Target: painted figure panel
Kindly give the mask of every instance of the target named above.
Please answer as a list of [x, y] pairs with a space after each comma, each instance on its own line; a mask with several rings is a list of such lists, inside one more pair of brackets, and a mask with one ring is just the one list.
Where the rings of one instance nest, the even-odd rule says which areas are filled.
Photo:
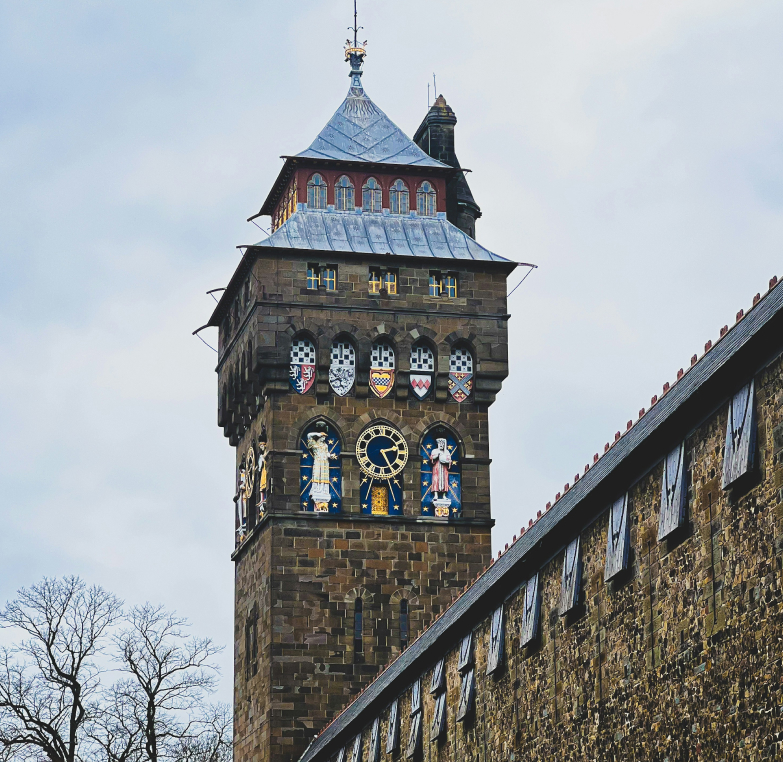
[[300, 510], [328, 513], [337, 513], [341, 512], [342, 495], [341, 441], [336, 431], [331, 425], [323, 421], [318, 421], [307, 428], [300, 439]]
[[422, 461], [421, 468], [421, 506], [422, 514], [442, 518], [459, 518], [462, 512], [461, 493], [461, 458], [458, 440], [448, 429], [439, 427], [428, 432], [422, 440], [420, 451]]

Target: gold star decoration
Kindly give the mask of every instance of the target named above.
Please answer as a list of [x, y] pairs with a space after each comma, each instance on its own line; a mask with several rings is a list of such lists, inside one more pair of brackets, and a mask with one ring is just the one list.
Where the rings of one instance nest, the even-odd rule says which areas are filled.
[[366, 505], [368, 504], [362, 504], [362, 509], [365, 510], [366, 510], [368, 506]]
[[361, 484], [366, 484], [368, 481], [368, 477], [365, 476], [362, 480]]
[[333, 439], [329, 439], [328, 442], [329, 446], [330, 445], [334, 444], [334, 440]]
[[337, 482], [338, 478], [335, 476], [336, 477], [332, 477], [332, 481], [335, 482]]
[[396, 505], [393, 506], [394, 510], [398, 510], [399, 509], [399, 505], [394, 504]]
[[423, 480], [423, 486], [428, 486], [429, 482], [425, 480], [424, 482]]
[[302, 475], [302, 480], [305, 481], [306, 481], [308, 477], [306, 476], [308, 475]]

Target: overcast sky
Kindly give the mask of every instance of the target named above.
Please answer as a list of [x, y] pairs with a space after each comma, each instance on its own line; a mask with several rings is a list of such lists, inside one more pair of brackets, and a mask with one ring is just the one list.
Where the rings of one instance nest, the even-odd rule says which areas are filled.
[[[239, 258], [235, 246], [264, 237], [244, 220], [258, 210], [281, 166], [279, 156], [306, 149], [343, 99], [349, 82], [341, 51], [353, 10], [350, 0], [179, 2], [70, 2], [6, 0], [0, 14], [0, 602], [45, 575], [77, 573], [114, 591], [129, 602], [160, 601], [188, 617], [198, 632], [230, 646], [232, 638], [233, 455], [216, 424], [215, 353], [189, 334], [205, 322], [214, 304], [204, 291], [225, 285]], [[783, 4], [770, 0], [588, 0], [547, 2], [360, 0], [362, 37], [369, 39], [364, 84], [370, 96], [409, 135], [424, 117], [431, 74], [458, 117], [457, 150], [483, 214], [477, 238], [495, 252], [541, 266], [510, 299], [511, 374], [491, 412], [494, 545], [501, 548], [655, 394], [776, 274], [783, 275]], [[222, 698], [230, 699], [231, 647], [225, 652]]]

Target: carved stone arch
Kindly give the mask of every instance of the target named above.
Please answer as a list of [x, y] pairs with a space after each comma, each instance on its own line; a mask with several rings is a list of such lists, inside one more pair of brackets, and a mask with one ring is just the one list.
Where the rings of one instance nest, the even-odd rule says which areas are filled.
[[335, 428], [342, 442], [343, 450], [345, 450], [346, 440], [345, 434], [350, 425], [345, 418], [338, 414], [333, 407], [322, 405], [316, 405], [302, 412], [290, 427], [286, 443], [286, 450], [299, 450], [299, 441], [305, 428], [319, 420], [324, 420]]
[[422, 432], [417, 445], [421, 448], [421, 442], [428, 433], [434, 429], [441, 427], [448, 429], [457, 441], [461, 451], [458, 457], [465, 458], [466, 447], [462, 433], [450, 422], [444, 420], [431, 422]]
[[452, 349], [456, 347], [467, 347], [470, 351], [473, 357], [474, 365], [474, 373], [480, 371], [480, 363], [482, 358], [490, 359], [490, 346], [483, 341], [473, 332], [469, 330], [457, 329], [444, 337], [447, 348], [444, 356], [450, 358]]
[[365, 605], [372, 606], [374, 602], [374, 597], [365, 587], [360, 586], [351, 590], [345, 594], [345, 602], [350, 605], [359, 597], [364, 601]]
[[[357, 439], [360, 433], [370, 424], [375, 423], [386, 422], [396, 427], [403, 435], [408, 443], [409, 448], [416, 443], [416, 434], [414, 429], [408, 424], [404, 420], [399, 414], [391, 410], [380, 410], [371, 409], [360, 416], [350, 425], [350, 429], [346, 432], [350, 439], [350, 447], [354, 448]], [[343, 439], [344, 448], [347, 440]]]
[[401, 588], [394, 591], [389, 598], [389, 628], [392, 644], [397, 650], [401, 650], [401, 633], [400, 629], [401, 607], [401, 601], [406, 599], [408, 606], [408, 644], [412, 643], [421, 632], [423, 628], [424, 608], [420, 603], [417, 595], [410, 590]]
[[470, 458], [475, 457], [475, 450], [473, 438], [461, 422], [448, 413], [440, 411], [432, 411], [421, 417], [413, 428], [416, 439], [416, 447], [419, 447], [421, 441], [429, 429], [436, 425], [444, 425], [451, 429], [462, 444], [464, 451], [464, 457]]

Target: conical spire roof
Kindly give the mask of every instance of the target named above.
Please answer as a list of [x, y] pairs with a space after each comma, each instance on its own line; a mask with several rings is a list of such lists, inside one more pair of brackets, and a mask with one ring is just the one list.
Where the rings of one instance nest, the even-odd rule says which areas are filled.
[[351, 71], [351, 85], [347, 97], [308, 149], [296, 156], [300, 158], [327, 159], [346, 161], [447, 168], [449, 166], [430, 157], [411, 140], [366, 94], [361, 82], [362, 71], [357, 64]]

